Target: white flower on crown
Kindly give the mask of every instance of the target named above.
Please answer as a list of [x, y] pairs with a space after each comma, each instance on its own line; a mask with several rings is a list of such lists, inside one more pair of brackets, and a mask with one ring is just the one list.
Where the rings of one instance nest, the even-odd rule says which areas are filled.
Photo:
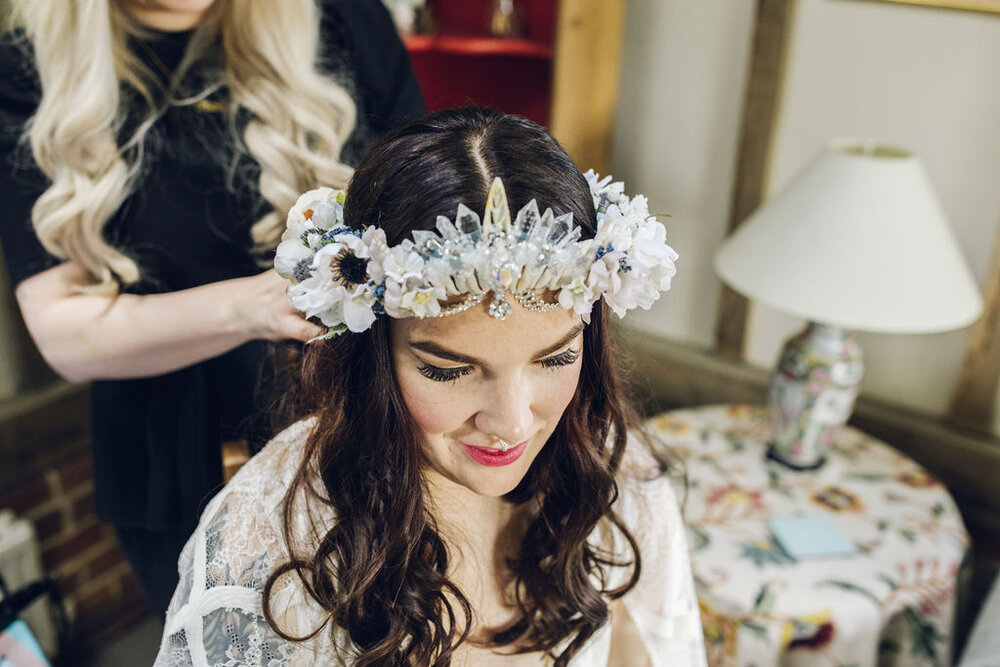
[[[502, 320], [509, 312], [508, 293], [532, 311], [559, 307], [576, 312], [588, 323], [594, 302], [602, 297], [619, 317], [637, 306], [646, 309], [671, 285], [677, 255], [665, 241], [665, 227], [649, 213], [647, 199], [639, 194], [631, 199], [624, 194], [624, 184], [588, 171], [584, 176], [590, 188], [597, 214], [597, 233], [593, 239], [578, 240], [582, 230], [572, 223], [572, 215], [555, 216], [550, 210], [540, 213], [534, 199], [512, 217], [500, 179], [493, 181], [484, 218], [460, 204], [454, 221], [442, 216], [437, 219], [437, 233], [418, 230], [400, 244], [389, 248], [382, 229], [370, 226], [361, 231], [345, 227], [343, 215], [344, 193], [324, 187], [303, 194], [289, 212], [287, 227], [276, 252], [275, 269], [292, 282], [288, 292], [294, 306], [308, 317], [317, 316], [329, 329], [327, 337], [347, 331], [364, 332], [382, 313], [394, 317], [433, 317], [459, 312], [493, 293], [490, 313]], [[444, 308], [442, 302], [461, 294], [467, 298]], [[545, 303], [539, 294], [554, 292], [556, 303]]]
[[385, 277], [384, 308], [388, 316], [399, 318], [411, 316], [422, 317], [434, 317], [440, 314], [440, 302], [446, 298], [445, 289], [426, 284], [424, 271], [425, 259], [413, 250], [401, 245], [389, 249], [382, 260], [381, 267]]
[[391, 250], [387, 243], [384, 230], [374, 227], [367, 227], [361, 235], [361, 242], [367, 249], [370, 260], [367, 267], [370, 280], [376, 285], [382, 283], [385, 279], [385, 261]]
[[435, 317], [441, 315], [441, 303], [446, 297], [445, 289], [438, 287], [409, 287], [394, 281], [387, 281], [385, 295], [385, 311], [391, 317]]
[[280, 275], [286, 278], [292, 278], [299, 272], [300, 280], [307, 276], [301, 272], [310, 266], [316, 250], [302, 243], [297, 236], [281, 241], [276, 249], [275, 268]]
[[303, 233], [313, 230], [321, 232], [343, 225], [343, 211], [344, 195], [342, 191], [326, 187], [321, 187], [302, 194], [289, 211], [286, 221], [286, 230], [282, 236], [282, 241], [301, 237]]
[[558, 302], [564, 309], [571, 310], [578, 314], [588, 318], [594, 301], [593, 289], [584, 276], [575, 276], [569, 284], [562, 286], [558, 294]]
[[367, 244], [352, 231], [338, 232], [334, 229], [320, 237], [320, 247], [315, 253], [309, 267], [309, 276], [291, 287], [289, 294], [293, 304], [308, 317], [317, 316], [329, 329], [337, 329], [344, 326], [355, 332], [365, 331], [374, 321], [376, 316], [373, 310], [376, 299], [370, 284], [373, 280], [369, 269], [372, 265], [370, 248], [371, 234]]
[[388, 250], [382, 261], [382, 270], [387, 278], [402, 285], [409, 280], [419, 280], [423, 274], [424, 259], [417, 253], [402, 246], [396, 246]]
[[627, 204], [629, 198], [624, 195], [624, 182], [613, 182], [610, 175], [601, 180], [593, 169], [586, 171], [584, 176], [588, 183], [594, 201], [594, 205], [599, 215], [604, 214], [610, 204]]
[[276, 250], [275, 269], [280, 275], [299, 283], [310, 275], [312, 262], [316, 252], [324, 243], [324, 233], [339, 227], [343, 228], [343, 192], [327, 187], [323, 187], [303, 193], [289, 211], [286, 221], [286, 229]]

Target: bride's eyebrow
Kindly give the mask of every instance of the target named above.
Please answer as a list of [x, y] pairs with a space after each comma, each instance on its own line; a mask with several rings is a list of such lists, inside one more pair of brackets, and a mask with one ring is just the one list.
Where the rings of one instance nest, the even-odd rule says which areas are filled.
[[535, 354], [533, 358], [539, 358], [547, 356], [559, 350], [567, 345], [571, 342], [583, 331], [584, 327], [583, 323], [579, 323], [556, 343], [537, 352]]
[[[471, 365], [487, 365], [481, 360], [449, 349], [433, 341], [410, 341], [409, 346], [441, 358], [459, 363]], [[584, 327], [581, 322], [555, 343], [535, 353], [534, 358], [544, 357], [557, 351], [571, 342], [580, 334]]]

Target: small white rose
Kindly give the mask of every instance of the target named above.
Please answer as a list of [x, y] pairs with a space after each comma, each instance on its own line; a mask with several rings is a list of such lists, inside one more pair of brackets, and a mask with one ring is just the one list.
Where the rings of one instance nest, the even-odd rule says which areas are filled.
[[308, 318], [316, 316], [327, 311], [336, 303], [337, 297], [335, 286], [328, 280], [314, 274], [308, 279], [289, 287], [287, 293], [294, 306]]
[[589, 315], [594, 300], [593, 295], [593, 291], [584, 277], [578, 276], [569, 284], [563, 287], [559, 292], [558, 297], [558, 301], [561, 306], [566, 309], [571, 309], [576, 313], [580, 315]]
[[331, 201], [323, 201], [319, 202], [311, 209], [312, 213], [309, 220], [314, 228], [325, 231], [331, 229], [343, 226], [343, 205], [337, 200]]
[[407, 249], [401, 246], [395, 246], [389, 250], [382, 263], [382, 269], [387, 277], [399, 283], [405, 283], [408, 279], [420, 277], [424, 264], [424, 259], [415, 251]]
[[410, 311], [415, 316], [419, 318], [434, 317], [440, 315], [440, 301], [446, 298], [445, 290], [439, 287], [414, 288], [403, 293], [400, 300], [400, 308]]
[[300, 235], [305, 229], [314, 227], [310, 221], [313, 215], [315, 207], [324, 202], [343, 201], [343, 192], [326, 187], [322, 187], [302, 193], [289, 211], [286, 221], [286, 228], [296, 236]]

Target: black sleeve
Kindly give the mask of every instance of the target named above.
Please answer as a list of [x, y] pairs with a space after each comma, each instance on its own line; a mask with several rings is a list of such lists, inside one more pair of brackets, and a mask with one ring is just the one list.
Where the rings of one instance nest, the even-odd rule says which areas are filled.
[[343, 21], [356, 69], [356, 83], [368, 124], [378, 134], [423, 115], [426, 111], [424, 100], [407, 52], [399, 36], [389, 13], [381, 0], [341, 0], [325, 3], [325, 15], [330, 16], [330, 10]]
[[42, 95], [32, 62], [23, 47], [23, 39], [19, 34], [9, 33], [0, 37], [0, 240], [12, 284], [16, 286], [22, 280], [57, 264], [59, 260], [49, 254], [38, 240], [31, 223], [31, 210], [36, 200], [48, 186], [48, 180], [34, 162], [29, 145], [20, 141], [26, 122], [33, 114]]

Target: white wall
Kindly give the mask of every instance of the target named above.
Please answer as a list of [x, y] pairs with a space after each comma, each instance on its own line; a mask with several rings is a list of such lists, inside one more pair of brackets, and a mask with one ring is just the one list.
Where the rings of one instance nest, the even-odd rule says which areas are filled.
[[629, 323], [638, 328], [704, 346], [712, 345], [718, 286], [711, 267], [711, 254], [725, 234], [754, 6], [753, 1], [629, 0], [619, 106], [612, 164], [614, 177], [625, 180], [628, 192], [642, 192], [649, 197], [651, 211], [671, 214], [667, 224], [669, 241], [681, 255], [673, 290], [650, 311], [629, 315]]
[[[798, 0], [769, 181], [772, 193], [782, 188], [834, 135], [868, 136], [912, 150], [920, 156], [980, 285], [985, 279], [1000, 216], [1000, 15], [924, 8], [862, 0]], [[653, 209], [675, 214], [667, 232], [682, 256], [676, 287], [649, 313], [633, 322], [639, 329], [710, 347], [719, 286], [711, 268], [711, 255], [721, 238], [728, 212], [754, 1], [698, 3], [692, 0], [630, 0], [624, 71], [614, 159], [616, 174], [629, 178], [629, 190], [647, 192]], [[917, 336], [859, 335], [868, 362], [863, 391], [872, 396], [938, 414], [945, 411], [961, 365], [968, 330], [942, 334]], [[754, 303], [747, 334], [746, 361], [762, 367], [772, 367], [784, 339], [802, 325], [800, 321]]]
[[[784, 100], [775, 143], [770, 183], [774, 192], [786, 185], [831, 136], [867, 136], [910, 149], [920, 157], [980, 285], [985, 280], [1000, 214], [1000, 111], [1000, 15], [936, 9], [856, 0], [799, 0], [789, 57]], [[883, 399], [938, 414], [945, 412], [960, 369], [969, 329], [942, 334], [910, 336], [862, 334], [858, 337], [868, 359], [863, 391]], [[748, 362], [765, 366], [774, 363], [783, 338], [800, 323], [760, 306], [754, 308], [746, 348]]]

